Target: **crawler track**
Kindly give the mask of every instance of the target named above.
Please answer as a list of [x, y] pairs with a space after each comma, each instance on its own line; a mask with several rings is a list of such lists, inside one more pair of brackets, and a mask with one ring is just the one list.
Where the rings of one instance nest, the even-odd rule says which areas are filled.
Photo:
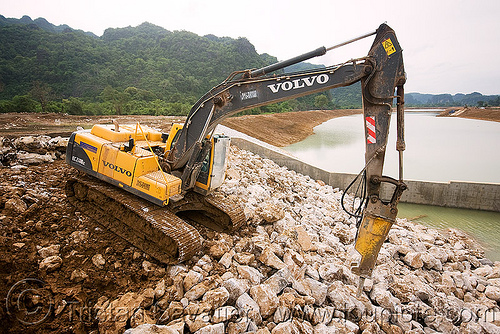
[[66, 186], [66, 194], [69, 202], [82, 212], [96, 220], [107, 229], [118, 235], [156, 259], [164, 263], [170, 264], [184, 261], [190, 258], [201, 249], [203, 239], [196, 228], [184, 221], [181, 217], [201, 223], [216, 230], [230, 232], [244, 222], [244, 215], [242, 209], [236, 202], [215, 196], [206, 197], [196, 194], [188, 194], [184, 199], [165, 207], [160, 207], [92, 177], [82, 176], [77, 179], [73, 178], [68, 180]]
[[230, 233], [240, 227], [245, 221], [245, 216], [241, 205], [237, 200], [219, 195], [212, 194], [205, 196], [192, 192], [188, 192], [182, 200], [175, 202], [171, 201], [167, 207], [177, 215], [190, 221], [194, 221], [216, 231]]

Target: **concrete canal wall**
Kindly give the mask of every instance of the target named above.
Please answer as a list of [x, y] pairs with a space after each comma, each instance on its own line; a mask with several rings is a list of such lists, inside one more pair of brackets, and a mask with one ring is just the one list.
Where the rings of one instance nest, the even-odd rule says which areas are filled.
[[[457, 208], [472, 209], [500, 212], [500, 184], [494, 183], [459, 182], [455, 181], [447, 182], [430, 182], [424, 181], [404, 180], [409, 188], [403, 194], [401, 202]], [[226, 127], [222, 127], [218, 130], [231, 136], [232, 140], [232, 144], [242, 149], [250, 151], [263, 157], [272, 160], [281, 166], [285, 166], [291, 170], [310, 176], [311, 178], [321, 180], [335, 188], [344, 190], [354, 178], [356, 174], [338, 173], [330, 172], [314, 166], [302, 161], [283, 150], [245, 135]], [[387, 197], [387, 194], [382, 193], [382, 197]]]

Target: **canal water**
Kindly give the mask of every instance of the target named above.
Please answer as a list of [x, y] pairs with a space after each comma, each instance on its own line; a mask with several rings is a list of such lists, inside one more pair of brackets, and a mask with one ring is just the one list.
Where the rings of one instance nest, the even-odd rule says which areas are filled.
[[[405, 120], [405, 136], [407, 148], [404, 154], [404, 179], [447, 182], [451, 180], [460, 181], [487, 182], [500, 183], [500, 156], [498, 148], [500, 144], [500, 123], [451, 117], [435, 117], [440, 111], [406, 111]], [[332, 119], [314, 128], [314, 133], [303, 141], [284, 148], [288, 152], [309, 163], [329, 171], [357, 174], [364, 166], [364, 155], [365, 147], [363, 114]], [[461, 229], [471, 234], [485, 246], [489, 259], [500, 260], [500, 213], [471, 210], [454, 209], [402, 203], [399, 208], [399, 216], [405, 218], [421, 217], [415, 220], [431, 227], [440, 228], [452, 227]], [[396, 123], [394, 113], [391, 122], [384, 174], [398, 178], [398, 156], [395, 149]]]

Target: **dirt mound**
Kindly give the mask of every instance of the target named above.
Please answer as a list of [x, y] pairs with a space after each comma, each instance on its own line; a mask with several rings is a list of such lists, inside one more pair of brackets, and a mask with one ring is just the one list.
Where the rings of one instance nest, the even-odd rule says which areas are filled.
[[[0, 296], [7, 296], [10, 289], [17, 283], [29, 278], [36, 278], [43, 282], [36, 287], [48, 291], [48, 297], [54, 308], [42, 324], [28, 327], [32, 332], [85, 332], [96, 327], [97, 323], [88, 305], [94, 305], [100, 296], [115, 296], [119, 293], [138, 289], [154, 276], [161, 277], [166, 273], [144, 254], [111, 233], [102, 229], [98, 224], [76, 211], [67, 201], [63, 191], [65, 179], [76, 173], [59, 160], [49, 164], [43, 164], [25, 169], [0, 168], [1, 179], [0, 186], [3, 195], [0, 199], [1, 216], [0, 273]], [[4, 329], [9, 328], [10, 333], [23, 332], [26, 328], [18, 319], [30, 324], [41, 320], [45, 313], [35, 312], [38, 305], [47, 305], [47, 300], [38, 300], [36, 296], [29, 296], [32, 315], [16, 309], [10, 311], [11, 315], [6, 314], [6, 310], [2, 306], [0, 316]], [[15, 288], [11, 296], [15, 296]]]

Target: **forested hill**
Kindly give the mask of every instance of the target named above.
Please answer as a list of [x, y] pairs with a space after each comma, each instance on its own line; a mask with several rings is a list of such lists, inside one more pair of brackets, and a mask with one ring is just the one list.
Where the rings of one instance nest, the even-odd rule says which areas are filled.
[[176, 31], [172, 32], [148, 23], [144, 23], [134, 28], [107, 29], [102, 37], [92, 37], [78, 31], [67, 28], [61, 31], [48, 31], [35, 24], [22, 25], [18, 24], [0, 26], [0, 100], [28, 93], [36, 80], [50, 86], [56, 95], [63, 97], [81, 97], [88, 98], [97, 96], [108, 86], [121, 91], [130, 86], [147, 91], [161, 99], [192, 99], [200, 96], [235, 70], [265, 66], [277, 60], [267, 54], [259, 55], [251, 43], [245, 38], [234, 39], [211, 36], [201, 36], [185, 31]]
[[462, 106], [466, 105], [483, 107], [488, 106], [500, 106], [500, 95], [484, 95], [478, 92], [474, 92], [469, 94], [431, 94], [411, 93], [407, 94], [406, 103], [412, 106]]
[[[24, 16], [20, 19], [11, 18], [7, 18], [1, 15], [0, 16], [0, 27], [10, 25], [29, 25], [36, 26], [40, 28], [49, 32], [63, 32], [69, 30], [74, 30], [65, 24], [57, 26], [54, 25], [43, 18], [38, 18], [33, 20], [28, 16]], [[84, 32], [81, 30], [76, 30], [90, 36], [97, 37], [96, 35], [90, 32]]]
[[[484, 95], [477, 92], [467, 94], [432, 94], [410, 93], [405, 93], [405, 103], [406, 107], [421, 108], [437, 108], [463, 106], [474, 106], [483, 107], [500, 105], [500, 95]], [[362, 103], [360, 82], [351, 86], [338, 88], [330, 91], [331, 102], [337, 107], [342, 108], [361, 108]]]

